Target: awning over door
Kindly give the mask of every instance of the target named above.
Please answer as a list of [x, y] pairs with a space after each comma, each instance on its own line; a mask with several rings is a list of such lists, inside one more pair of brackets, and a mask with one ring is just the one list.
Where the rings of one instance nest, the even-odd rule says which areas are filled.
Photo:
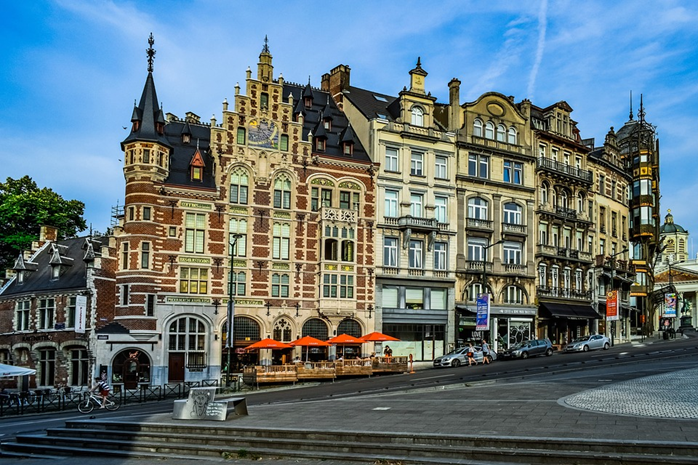
[[540, 308], [542, 311], [540, 316], [546, 317], [576, 319], [599, 319], [601, 318], [597, 312], [589, 305], [577, 305], [562, 303], [546, 303], [540, 303]]

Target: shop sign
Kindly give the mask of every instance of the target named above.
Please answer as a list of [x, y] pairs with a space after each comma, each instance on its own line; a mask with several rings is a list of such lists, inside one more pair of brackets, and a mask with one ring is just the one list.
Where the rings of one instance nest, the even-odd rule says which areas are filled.
[[166, 303], [183, 303], [202, 304], [200, 303], [206, 304], [210, 304], [210, 298], [190, 297], [181, 297], [167, 296], [166, 299]]
[[181, 263], [207, 264], [210, 264], [211, 260], [210, 258], [204, 257], [193, 257], [179, 256], [178, 258], [178, 262]]
[[186, 201], [181, 201], [179, 205], [183, 208], [192, 208], [197, 209], [210, 210], [212, 209], [212, 205], [207, 203], [203, 203]]

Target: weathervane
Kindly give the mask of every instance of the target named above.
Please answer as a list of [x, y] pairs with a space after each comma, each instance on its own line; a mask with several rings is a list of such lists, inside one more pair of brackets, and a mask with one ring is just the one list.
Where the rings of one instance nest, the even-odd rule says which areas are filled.
[[152, 72], [153, 70], [153, 62], [156, 52], [152, 47], [154, 43], [154, 39], [151, 31], [148, 41], [149, 45], [149, 47], [146, 51], [146, 52], [148, 56], [148, 72]]

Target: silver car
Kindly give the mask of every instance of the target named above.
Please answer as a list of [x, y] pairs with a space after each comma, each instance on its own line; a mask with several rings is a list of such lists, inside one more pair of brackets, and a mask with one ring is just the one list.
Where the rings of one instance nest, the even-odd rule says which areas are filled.
[[[467, 353], [471, 350], [469, 346], [465, 346], [454, 350], [443, 356], [435, 358], [433, 362], [434, 367], [458, 367], [462, 365], [468, 365]], [[473, 352], [473, 357], [477, 365], [483, 363], [483, 359], [484, 359], [482, 350], [480, 346], [475, 346], [472, 348]], [[488, 359], [490, 362], [496, 359], [496, 353], [491, 350]]]
[[590, 350], [602, 349], [607, 350], [610, 348], [610, 339], [602, 335], [597, 334], [582, 337], [574, 340], [565, 347], [565, 352], [577, 352], [581, 351], [586, 352]]

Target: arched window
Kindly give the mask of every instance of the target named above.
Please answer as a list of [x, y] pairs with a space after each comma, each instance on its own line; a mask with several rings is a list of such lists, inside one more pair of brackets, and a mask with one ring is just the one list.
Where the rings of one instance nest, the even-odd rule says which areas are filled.
[[[236, 316], [234, 319], [234, 324], [233, 331], [234, 335], [233, 340], [236, 341], [256, 341], [261, 340], [261, 332], [259, 324], [254, 320], [248, 317], [242, 316]], [[227, 332], [224, 332], [223, 337], [223, 346], [227, 346]], [[223, 328], [227, 328], [227, 324]], [[244, 345], [250, 344], [247, 342]]]
[[345, 334], [359, 338], [362, 334], [361, 327], [359, 323], [355, 320], [349, 319], [345, 319], [339, 323], [337, 331], [338, 334]]
[[413, 106], [411, 112], [411, 123], [412, 125], [422, 127], [424, 124], [424, 113], [421, 107], [417, 106]]
[[192, 316], [186, 316], [174, 320], [169, 324], [168, 339], [168, 350], [171, 356], [176, 353], [184, 355], [184, 366], [190, 370], [199, 371], [203, 370], [207, 364], [206, 360], [207, 346], [207, 334], [206, 327], [202, 320]]
[[504, 210], [503, 208], [504, 215], [503, 222], [506, 224], [513, 224], [518, 225], [522, 224], [522, 208], [518, 205], [512, 202], [504, 204]]
[[513, 285], [509, 285], [504, 289], [503, 294], [503, 300], [505, 304], [523, 304], [523, 293], [522, 289], [517, 286]]
[[324, 341], [328, 339], [328, 328], [326, 323], [322, 320], [318, 318], [314, 318], [309, 320], [303, 325], [301, 337], [310, 336], [320, 340]]
[[342, 249], [341, 252], [342, 261], [349, 262], [354, 262], [354, 242], [349, 240], [343, 240], [341, 246]]
[[287, 209], [291, 209], [291, 182], [286, 176], [282, 175], [277, 178], [274, 183], [274, 208]]
[[485, 138], [490, 139], [494, 139], [494, 125], [492, 122], [488, 121], [485, 126]]
[[327, 260], [337, 260], [338, 254], [338, 241], [335, 239], [329, 238], [325, 240], [324, 259]]
[[238, 169], [231, 174], [230, 183], [230, 203], [237, 204], [241, 204], [245, 205], [248, 204], [248, 195], [249, 175], [244, 169]]
[[496, 136], [497, 141], [501, 142], [505, 142], [506, 140], [506, 127], [502, 124], [497, 125]]
[[488, 201], [480, 197], [477, 197], [469, 199], [468, 204], [468, 218], [474, 219], [487, 220], [488, 218]]
[[514, 145], [518, 144], [517, 143], [517, 132], [516, 130], [513, 126], [508, 129], [508, 143]]
[[483, 121], [478, 118], [477, 117], [474, 121], [473, 126], [473, 136], [480, 137], [484, 136], [483, 135]]
[[273, 335], [273, 339], [284, 342], [290, 342], [292, 339], [292, 333], [291, 326], [286, 319], [281, 319], [274, 324]]
[[580, 191], [577, 195], [577, 211], [580, 213], [584, 212], [585, 201], [585, 197], [583, 193], [581, 192]]
[[549, 186], [547, 182], [543, 182], [541, 186], [540, 195], [541, 193], [540, 203], [543, 205], [547, 205], [549, 202]]
[[568, 198], [567, 193], [565, 190], [561, 190], [558, 197], [558, 206], [564, 208], [568, 208]]

